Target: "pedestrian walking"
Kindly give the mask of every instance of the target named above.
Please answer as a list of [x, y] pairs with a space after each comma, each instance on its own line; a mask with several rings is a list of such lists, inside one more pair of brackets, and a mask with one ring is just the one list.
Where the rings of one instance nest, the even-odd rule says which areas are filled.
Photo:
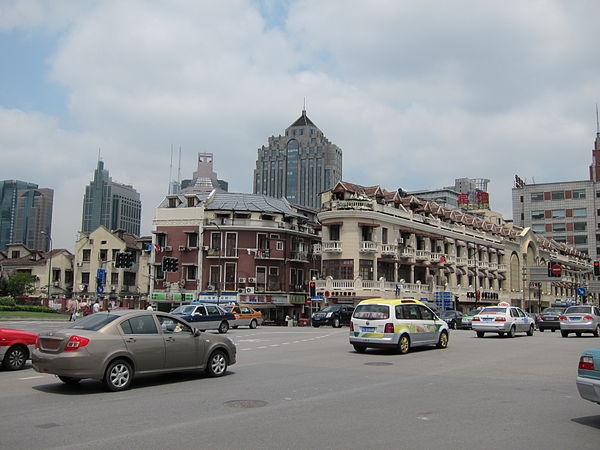
[[96, 313], [100, 311], [100, 304], [98, 298], [93, 305], [92, 310], [93, 313]]
[[153, 308], [151, 304], [148, 304], [147, 308], [146, 309], [146, 310], [151, 311], [153, 311]]
[[69, 311], [70, 309], [70, 317], [69, 321], [76, 321], [79, 313], [80, 309], [79, 301], [76, 299], [71, 300]]

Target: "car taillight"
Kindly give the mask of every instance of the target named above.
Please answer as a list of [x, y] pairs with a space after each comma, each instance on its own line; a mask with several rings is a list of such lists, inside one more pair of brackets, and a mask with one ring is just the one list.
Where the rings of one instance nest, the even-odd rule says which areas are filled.
[[504, 317], [497, 317], [496, 316], [495, 321], [501, 322], [505, 322], [506, 320], [506, 318]]
[[578, 368], [581, 369], [586, 370], [590, 370], [594, 371], [595, 369], [593, 358], [592, 356], [581, 356], [580, 359]]
[[392, 323], [387, 323], [385, 324], [384, 333], [394, 333], [394, 324]]
[[480, 318], [478, 317], [474, 317], [473, 316], [472, 321], [480, 321]]
[[40, 345], [39, 344], [39, 336], [37, 336], [36, 339], [35, 344], [35, 348], [38, 349], [39, 349]]
[[348, 331], [352, 331], [350, 332], [354, 331], [354, 327], [353, 322], [350, 322], [350, 330]]
[[559, 320], [566, 321], [567, 319], [567, 317], [563, 315], [562, 314], [559, 318]]
[[71, 336], [68, 341], [64, 350], [65, 351], [74, 351], [87, 345], [88, 345], [89, 341], [91, 341], [87, 338], [79, 336]]
[[582, 318], [585, 320], [593, 320], [593, 318], [594, 317], [587, 315]]

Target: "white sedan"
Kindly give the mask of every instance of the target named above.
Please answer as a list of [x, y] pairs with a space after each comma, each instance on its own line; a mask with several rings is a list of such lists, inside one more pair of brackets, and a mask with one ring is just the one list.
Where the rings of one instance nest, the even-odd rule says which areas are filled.
[[525, 332], [528, 336], [532, 336], [535, 328], [535, 321], [519, 308], [512, 306], [495, 306], [491, 307], [486, 307], [472, 318], [472, 329], [475, 330], [478, 337], [483, 337], [486, 332], [490, 332], [497, 333], [501, 336], [508, 335], [506, 336], [513, 338], [516, 332]]

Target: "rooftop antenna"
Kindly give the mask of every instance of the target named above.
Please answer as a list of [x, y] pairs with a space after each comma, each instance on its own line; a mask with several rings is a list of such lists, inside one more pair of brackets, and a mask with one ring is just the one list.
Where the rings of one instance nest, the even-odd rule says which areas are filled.
[[178, 173], [178, 184], [180, 187], [181, 183], [181, 145], [179, 148], [179, 156]]
[[306, 113], [306, 99], [304, 96], [303, 101], [303, 113]]
[[597, 134], [600, 134], [600, 126], [598, 110], [598, 105], [596, 102], [596, 114], [597, 130]]
[[101, 161], [101, 149], [99, 146], [98, 153], [98, 162]]
[[170, 163], [169, 180], [169, 184], [168, 193], [171, 194], [171, 189], [172, 175], [173, 149], [173, 144], [171, 144], [171, 148]]

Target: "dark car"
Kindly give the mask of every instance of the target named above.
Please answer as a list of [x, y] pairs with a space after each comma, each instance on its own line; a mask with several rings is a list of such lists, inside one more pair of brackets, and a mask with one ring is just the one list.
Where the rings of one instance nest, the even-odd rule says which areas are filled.
[[180, 317], [202, 331], [211, 330], [218, 330], [221, 334], [225, 333], [229, 330], [230, 326], [236, 319], [234, 314], [226, 311], [218, 305], [212, 304], [193, 303], [189, 305], [183, 305], [170, 312]]
[[547, 329], [553, 332], [560, 329], [560, 322], [559, 318], [564, 312], [566, 308], [562, 307], [550, 307], [544, 309], [537, 317], [536, 321], [538, 329], [542, 332]]
[[197, 369], [203, 369], [209, 377], [219, 377], [225, 375], [228, 367], [236, 362], [236, 348], [234, 343], [227, 337], [202, 332], [177, 316], [166, 313], [142, 310], [115, 310], [117, 311], [95, 313], [78, 320], [64, 329], [40, 334], [32, 356], [33, 367], [37, 372], [57, 375], [61, 381], [67, 384], [75, 384], [86, 378], [101, 380], [109, 391], [119, 391], [127, 389], [135, 376]]
[[441, 311], [440, 316], [448, 325], [450, 329], [456, 329], [463, 328], [462, 321], [463, 316], [462, 312], [454, 310]]
[[354, 305], [330, 305], [319, 311], [312, 314], [312, 323], [313, 327], [317, 328], [321, 325], [330, 325], [335, 328], [339, 328], [344, 324], [350, 324], [351, 319], [354, 309]]

